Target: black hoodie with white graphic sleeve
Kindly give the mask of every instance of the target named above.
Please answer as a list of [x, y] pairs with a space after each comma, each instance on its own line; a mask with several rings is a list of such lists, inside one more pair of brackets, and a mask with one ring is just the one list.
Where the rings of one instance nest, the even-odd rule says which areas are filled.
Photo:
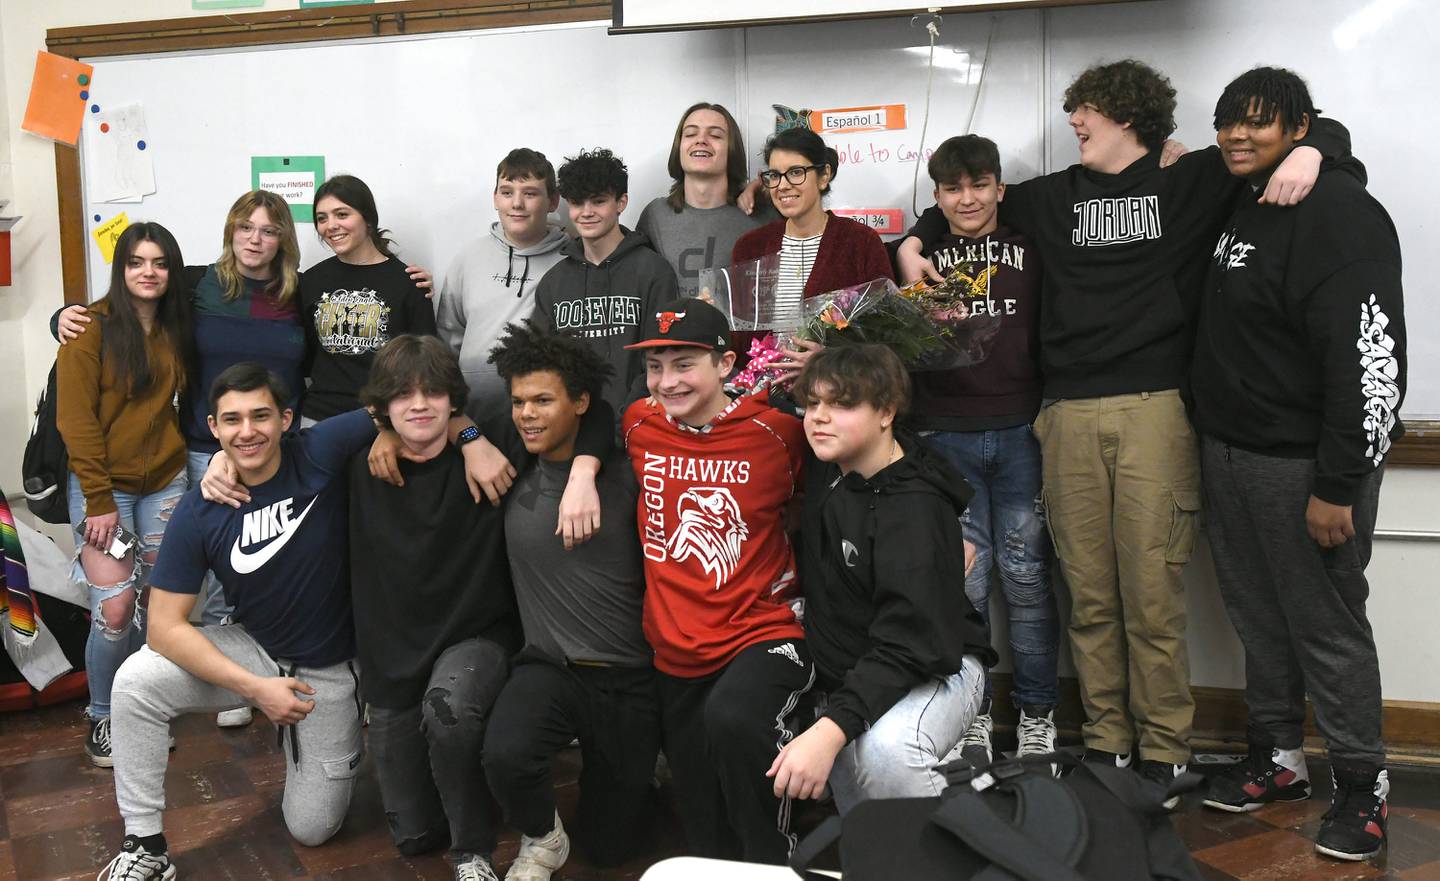
[[1202, 433], [1245, 449], [1274, 456], [1316, 459], [1314, 495], [1331, 504], [1351, 505], [1361, 479], [1382, 465], [1393, 441], [1404, 432], [1399, 416], [1406, 385], [1406, 337], [1398, 237], [1387, 211], [1344, 168], [1323, 172], [1310, 196], [1296, 208], [1276, 208], [1243, 200], [1216, 245], [1204, 292], [1192, 377], [1195, 425]]

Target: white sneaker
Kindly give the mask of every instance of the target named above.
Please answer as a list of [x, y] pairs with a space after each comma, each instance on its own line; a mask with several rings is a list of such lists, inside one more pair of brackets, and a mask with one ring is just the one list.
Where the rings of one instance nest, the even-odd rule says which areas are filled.
[[97, 876], [97, 881], [173, 881], [176, 877], [176, 868], [171, 862], [167, 853], [151, 854], [131, 835], [126, 835], [121, 851], [101, 871]]
[[219, 712], [216, 717], [216, 723], [218, 728], [239, 728], [249, 726], [253, 719], [253, 710], [249, 705]]
[[542, 838], [533, 838], [523, 835], [517, 857], [506, 873], [505, 881], [549, 881], [553, 873], [565, 863], [570, 851], [570, 839], [563, 826], [557, 812], [552, 830]]
[[455, 881], [500, 881], [489, 860], [478, 854], [472, 854], [454, 865], [454, 875]]
[[1017, 756], [1049, 754], [1054, 752], [1057, 733], [1053, 718], [1054, 706], [1040, 706], [1022, 706], [1017, 731], [1018, 747]]

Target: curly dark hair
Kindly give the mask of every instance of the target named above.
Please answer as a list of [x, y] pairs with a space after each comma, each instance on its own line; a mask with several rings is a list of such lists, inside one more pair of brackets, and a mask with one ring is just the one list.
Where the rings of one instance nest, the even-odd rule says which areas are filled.
[[575, 157], [567, 157], [558, 172], [558, 191], [567, 202], [573, 203], [607, 194], [617, 199], [628, 194], [628, 169], [621, 159], [605, 148], [599, 148], [592, 151], [583, 151]]
[[1094, 66], [1081, 73], [1065, 91], [1063, 108], [1068, 114], [1085, 104], [1092, 104], [1109, 119], [1122, 124], [1129, 123], [1144, 146], [1151, 150], [1159, 149], [1175, 128], [1176, 93], [1168, 78], [1153, 68], [1135, 59], [1126, 60]]
[[1283, 68], [1257, 67], [1242, 74], [1226, 86], [1216, 105], [1213, 122], [1216, 130], [1233, 125], [1250, 117], [1250, 105], [1257, 102], [1258, 122], [1267, 126], [1279, 117], [1283, 130], [1293, 134], [1303, 122], [1312, 121], [1320, 112], [1315, 106], [1304, 80], [1294, 72]]
[[420, 388], [427, 394], [447, 394], [454, 412], [461, 410], [467, 401], [468, 391], [456, 354], [439, 338], [427, 335], [403, 334], [392, 339], [379, 350], [372, 363], [368, 383], [358, 392], [361, 404], [373, 408], [374, 417], [383, 427], [392, 428], [387, 410], [391, 400], [410, 394], [413, 389]]
[[541, 371], [550, 371], [558, 374], [572, 400], [578, 400], [582, 394], [588, 394], [593, 402], [597, 400], [614, 369], [601, 355], [577, 337], [545, 330], [528, 320], [520, 324], [510, 323], [487, 359], [507, 383], [514, 378]]

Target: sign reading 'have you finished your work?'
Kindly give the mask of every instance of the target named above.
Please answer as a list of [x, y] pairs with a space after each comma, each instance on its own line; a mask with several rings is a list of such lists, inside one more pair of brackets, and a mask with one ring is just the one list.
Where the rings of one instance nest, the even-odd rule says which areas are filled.
[[300, 222], [313, 222], [313, 202], [316, 191], [325, 179], [325, 162], [323, 156], [252, 156], [251, 161], [251, 189], [270, 191], [283, 198], [290, 207], [293, 220]]

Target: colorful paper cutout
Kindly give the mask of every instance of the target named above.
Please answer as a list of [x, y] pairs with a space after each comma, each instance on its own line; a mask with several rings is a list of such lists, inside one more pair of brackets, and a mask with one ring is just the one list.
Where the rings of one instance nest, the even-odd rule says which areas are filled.
[[86, 102], [80, 96], [80, 77], [85, 77], [88, 84], [93, 78], [93, 69], [90, 65], [40, 50], [36, 57], [36, 63], [29, 97], [21, 128], [34, 134], [72, 145], [77, 142]]
[[119, 237], [130, 224], [128, 217], [125, 212], [121, 212], [95, 229], [92, 234], [107, 265], [113, 262], [115, 247]]
[[293, 220], [313, 223], [313, 201], [315, 192], [325, 177], [324, 156], [254, 156], [251, 160], [252, 175], [251, 189], [271, 191], [282, 197], [290, 207]]

